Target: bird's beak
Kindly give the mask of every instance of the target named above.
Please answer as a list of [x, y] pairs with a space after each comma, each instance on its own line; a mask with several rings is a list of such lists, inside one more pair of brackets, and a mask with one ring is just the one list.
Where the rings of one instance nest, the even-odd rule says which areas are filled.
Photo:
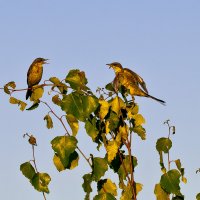
[[109, 66], [109, 69], [113, 66], [110, 64], [105, 64]]
[[50, 64], [47, 62], [46, 61], [50, 60], [48, 59], [44, 59], [44, 62], [42, 63], [46, 64]]

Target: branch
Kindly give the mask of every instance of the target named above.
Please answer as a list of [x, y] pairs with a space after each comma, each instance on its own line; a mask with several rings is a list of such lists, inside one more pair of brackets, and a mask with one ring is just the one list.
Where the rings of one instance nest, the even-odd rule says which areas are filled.
[[[63, 116], [59, 117], [52, 109], [47, 102], [41, 101], [39, 102], [41, 102], [47, 106], [50, 110], [50, 111], [60, 122], [65, 130], [67, 135], [70, 136], [71, 136], [64, 123], [62, 119]], [[76, 146], [76, 147], [81, 154], [88, 163], [92, 169], [92, 165], [89, 161], [89, 160], [78, 146]]]

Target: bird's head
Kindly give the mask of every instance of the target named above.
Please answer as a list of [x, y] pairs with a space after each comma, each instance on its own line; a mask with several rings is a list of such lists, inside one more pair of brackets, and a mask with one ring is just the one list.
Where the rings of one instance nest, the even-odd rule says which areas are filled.
[[32, 62], [34, 63], [47, 64], [49, 63], [45, 62], [50, 59], [39, 58], [41, 57], [37, 58]]
[[105, 64], [109, 66], [109, 68], [114, 68], [112, 69], [116, 72], [114, 73], [118, 73], [121, 72], [123, 68], [121, 64], [117, 62], [112, 62], [114, 63], [107, 64]]

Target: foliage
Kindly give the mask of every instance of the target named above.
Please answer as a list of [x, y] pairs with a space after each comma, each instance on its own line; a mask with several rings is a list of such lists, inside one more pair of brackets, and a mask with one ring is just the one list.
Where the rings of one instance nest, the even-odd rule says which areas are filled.
[[[63, 136], [57, 136], [51, 141], [51, 145], [54, 152], [54, 155], [52, 159], [55, 166], [58, 171], [71, 170], [78, 166], [79, 162], [79, 157], [82, 156], [87, 162], [90, 167], [90, 171], [83, 175], [83, 182], [82, 186], [85, 193], [85, 200], [89, 200], [93, 189], [91, 185], [96, 182], [97, 188], [97, 192], [93, 199], [96, 200], [110, 200], [114, 199], [127, 200], [136, 200], [138, 193], [142, 190], [143, 184], [137, 183], [134, 177], [135, 169], [138, 166], [137, 159], [132, 153], [132, 143], [133, 137], [138, 137], [142, 140], [146, 140], [146, 132], [143, 126], [145, 119], [139, 112], [139, 106], [132, 100], [128, 100], [129, 94], [126, 88], [121, 87], [116, 91], [116, 86], [112, 82], [106, 85], [106, 88], [97, 88], [97, 94], [94, 94], [87, 85], [88, 82], [84, 72], [77, 69], [70, 70], [63, 81], [56, 77], [52, 77], [43, 84], [34, 86], [30, 100], [32, 105], [25, 110], [30, 111], [38, 109], [40, 104], [46, 105], [48, 112], [44, 117], [47, 129], [53, 128], [55, 118], [64, 129], [65, 133]], [[187, 180], [184, 176], [184, 170], [179, 159], [171, 161], [169, 155], [172, 146], [172, 142], [170, 138], [170, 133], [175, 133], [175, 127], [169, 125], [169, 121], [166, 122], [169, 128], [169, 133], [168, 137], [159, 138], [156, 144], [156, 148], [159, 154], [162, 174], [160, 182], [155, 185], [154, 192], [157, 200], [185, 199], [180, 190], [180, 178], [185, 184]], [[45, 193], [49, 193], [48, 186], [51, 180], [50, 176], [46, 173], [38, 172], [35, 160], [34, 149], [36, 145], [36, 138], [28, 134], [24, 134], [29, 137], [29, 142], [32, 147], [33, 153], [33, 159], [20, 165], [20, 169], [22, 173], [36, 190], [42, 193], [46, 200]], [[90, 153], [90, 156], [85, 155], [78, 145], [77, 135], [79, 130], [79, 122], [84, 123], [85, 131], [100, 152], [103, 147], [106, 153], [103, 157], [96, 157]], [[3, 89], [6, 94], [10, 95], [10, 103], [19, 105], [23, 112], [28, 104], [12, 96], [14, 92], [28, 90], [26, 89], [15, 89], [16, 85], [13, 81], [6, 84]], [[50, 87], [48, 94], [52, 96], [51, 100], [52, 104], [43, 101], [42, 98], [44, 91], [44, 87]], [[117, 174], [118, 178], [118, 183], [114, 183], [105, 173], [110, 170]], [[52, 108], [56, 106], [65, 113], [59, 117]], [[167, 155], [168, 169], [165, 166], [164, 155]], [[171, 162], [176, 164], [176, 169], [171, 169]], [[199, 193], [196, 198], [199, 199]], [[67, 128], [67, 124], [70, 129]]]

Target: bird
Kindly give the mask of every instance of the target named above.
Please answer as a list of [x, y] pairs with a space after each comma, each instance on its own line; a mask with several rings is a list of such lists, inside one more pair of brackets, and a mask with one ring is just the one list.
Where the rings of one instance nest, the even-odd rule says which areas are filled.
[[129, 92], [133, 99], [134, 101], [134, 96], [142, 96], [150, 98], [155, 100], [159, 102], [164, 105], [165, 105], [165, 101], [162, 100], [150, 95], [148, 92], [146, 84], [143, 79], [143, 78], [138, 75], [138, 74], [127, 68], [123, 68], [121, 64], [118, 62], [112, 62], [114, 63], [106, 64], [107, 65], [114, 70], [115, 74], [115, 77], [113, 82], [114, 88], [117, 92], [118, 89], [121, 85], [125, 87]]
[[49, 64], [46, 61], [49, 59], [45, 59], [40, 57], [38, 58], [37, 58], [33, 61], [28, 70], [27, 75], [27, 83], [28, 87], [26, 95], [26, 101], [30, 96], [31, 98], [32, 92], [32, 87], [38, 84], [41, 80], [43, 73], [43, 64]]

